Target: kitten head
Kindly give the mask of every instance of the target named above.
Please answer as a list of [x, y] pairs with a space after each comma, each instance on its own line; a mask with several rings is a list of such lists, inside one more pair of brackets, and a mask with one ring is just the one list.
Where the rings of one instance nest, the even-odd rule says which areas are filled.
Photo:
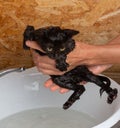
[[41, 28], [37, 30], [35, 30], [35, 39], [40, 46], [46, 53], [49, 57], [54, 59], [61, 55], [66, 55], [71, 51], [74, 49], [75, 45], [75, 43], [73, 39], [71, 38], [75, 35], [79, 33], [80, 32], [75, 30], [69, 29], [61, 29], [60, 27], [56, 26], [52, 26], [45, 28]]

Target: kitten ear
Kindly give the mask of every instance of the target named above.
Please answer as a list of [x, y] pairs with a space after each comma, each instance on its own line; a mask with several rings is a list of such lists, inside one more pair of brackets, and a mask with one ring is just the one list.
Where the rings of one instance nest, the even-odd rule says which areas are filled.
[[70, 38], [79, 33], [79, 31], [70, 29], [63, 29], [63, 31], [69, 38], [70, 36]]
[[46, 34], [48, 30], [45, 28], [40, 28], [36, 30], [35, 29], [34, 35], [35, 33], [35, 41], [41, 42], [41, 41], [46, 39], [46, 35], [48, 34]]
[[35, 30], [35, 35], [39, 36], [43, 36], [44, 34], [47, 30], [43, 28], [38, 28], [40, 29]]
[[36, 30], [35, 29], [35, 33], [38, 37], [39, 36], [43, 38], [43, 36], [48, 36], [48, 33], [55, 27], [52, 26], [48, 26], [50, 27], [46, 27], [40, 28]]

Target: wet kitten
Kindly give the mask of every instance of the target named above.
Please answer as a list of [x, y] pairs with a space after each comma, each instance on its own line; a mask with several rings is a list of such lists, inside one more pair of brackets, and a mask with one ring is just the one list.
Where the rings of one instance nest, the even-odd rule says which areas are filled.
[[[54, 27], [42, 28], [39, 29], [34, 31], [34, 27], [32, 26], [28, 26], [24, 34], [25, 35], [24, 38], [24, 42], [27, 40], [30, 39], [28, 40], [33, 40], [37, 42], [46, 54], [43, 53], [37, 50], [36, 51], [41, 55], [46, 55], [55, 60], [56, 62], [56, 68], [57, 68], [61, 71], [63, 71], [67, 70], [68, 64], [66, 62], [66, 58], [67, 54], [73, 50], [75, 46], [75, 43], [73, 39], [72, 40], [72, 36], [76, 35], [76, 34], [80, 32], [74, 30], [70, 30], [66, 29], [62, 30], [58, 27]], [[24, 44], [24, 48], [27, 48], [25, 44], [25, 42]]]
[[[75, 35], [79, 33], [78, 31], [69, 29], [61, 29], [60, 27], [56, 26], [52, 26], [35, 30], [33, 26], [27, 26], [27, 27], [24, 32], [24, 38], [23, 45], [24, 49], [25, 49], [29, 48], [25, 45], [25, 41], [29, 40], [34, 41], [36, 41], [43, 50], [46, 53], [43, 53], [37, 50], [34, 50], [43, 56], [46, 55], [52, 59], [54, 59], [56, 62], [56, 68], [57, 68], [61, 71], [66, 71], [69, 65], [66, 61], [67, 54], [71, 52], [75, 47], [75, 41], [71, 38]], [[78, 66], [70, 71], [69, 71], [62, 75], [51, 75], [51, 79], [54, 80], [52, 81], [61, 87], [69, 89], [74, 91], [73, 93], [63, 106], [64, 109], [68, 109], [76, 100], [80, 98], [80, 97], [83, 93], [85, 91], [85, 87], [80, 85], [79, 83], [83, 81], [92, 82], [101, 87], [100, 92], [100, 96], [105, 91], [108, 95], [107, 101], [110, 105], [116, 97], [118, 92], [117, 89], [112, 89], [110, 86], [110, 80], [106, 77], [93, 74], [92, 72], [88, 70], [88, 68], [84, 65], [80, 66]]]

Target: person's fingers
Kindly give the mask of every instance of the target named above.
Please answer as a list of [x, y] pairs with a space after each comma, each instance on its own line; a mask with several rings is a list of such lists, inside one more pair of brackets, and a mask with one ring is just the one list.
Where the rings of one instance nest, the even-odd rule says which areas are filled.
[[[52, 75], [61, 75], [64, 73], [60, 71], [53, 66], [48, 63], [40, 63], [35, 60], [34, 63], [36, 64], [38, 71], [42, 72], [43, 74]], [[36, 62], [35, 63], [35, 61], [36, 61]]]
[[50, 79], [48, 79], [44, 84], [44, 86], [48, 88], [53, 85], [53, 81]]
[[55, 91], [61, 88], [57, 85], [56, 84], [55, 85], [51, 79], [49, 79], [45, 82], [44, 86], [48, 88], [50, 88], [51, 91]]
[[47, 74], [54, 75], [62, 75], [64, 72], [59, 71], [56, 67], [55, 69], [55, 61], [50, 59], [49, 57], [45, 56], [43, 57], [41, 56], [33, 50], [31, 50], [33, 58], [33, 60], [35, 64], [37, 67], [38, 71], [43, 72], [41, 73], [45, 74], [49, 75]]
[[61, 88], [57, 85], [55, 84], [54, 84], [50, 87], [51, 92], [52, 91], [56, 91], [57, 90]]
[[54, 84], [52, 80], [50, 79], [49, 79], [45, 82], [44, 86], [48, 88], [50, 88], [51, 91], [54, 91], [59, 90], [59, 91], [61, 94], [66, 93], [70, 90], [64, 88], [60, 88], [58, 85]]
[[38, 66], [38, 71], [42, 72], [43, 74], [47, 75], [51, 74], [49, 75], [62, 75], [64, 73], [57, 71], [53, 70], [55, 71], [46, 69], [40, 68]]
[[39, 55], [35, 50], [31, 49], [32, 57], [33, 57], [33, 61], [37, 63], [38, 59], [39, 59]]
[[[31, 49], [32, 54], [34, 61], [35, 59], [38, 63], [41, 62], [40, 64], [42, 63], [46, 63], [50, 65], [54, 65], [55, 67], [55, 61], [51, 59], [47, 56], [43, 56], [45, 57], [39, 55], [35, 50]], [[43, 61], [41, 61], [41, 60], [42, 60]]]
[[113, 65], [109, 64], [107, 65], [101, 65], [93, 66], [89, 66], [89, 70], [93, 72], [94, 74], [98, 74], [106, 70], [112, 66]]
[[61, 87], [59, 91], [61, 94], [69, 92], [69, 89], [62, 88]]
[[43, 52], [44, 52], [40, 47], [35, 41], [26, 41], [26, 45], [31, 48], [34, 49], [39, 50]]

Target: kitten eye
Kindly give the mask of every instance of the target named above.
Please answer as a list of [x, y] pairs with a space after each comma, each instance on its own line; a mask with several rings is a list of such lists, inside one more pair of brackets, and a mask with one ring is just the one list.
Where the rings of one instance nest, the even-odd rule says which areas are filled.
[[50, 52], [54, 49], [53, 48], [49, 48], [48, 46], [47, 51], [51, 51]]
[[64, 51], [65, 49], [65, 47], [61, 48], [60, 47], [60, 51]]

